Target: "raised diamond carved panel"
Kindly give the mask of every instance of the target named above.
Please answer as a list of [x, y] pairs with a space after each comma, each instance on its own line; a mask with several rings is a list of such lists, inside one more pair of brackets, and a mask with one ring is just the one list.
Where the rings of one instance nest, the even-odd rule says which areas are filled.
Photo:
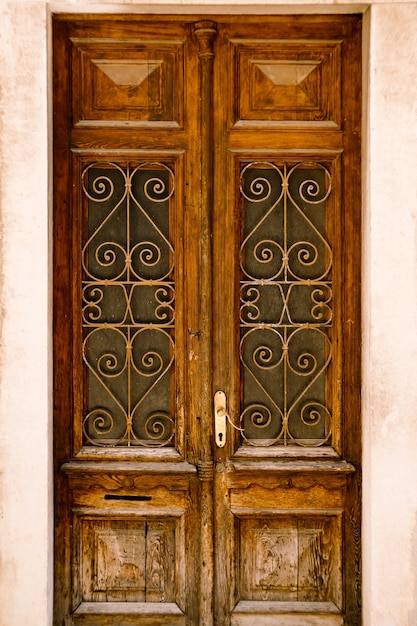
[[152, 62], [144, 61], [124, 61], [119, 62], [105, 61], [93, 61], [91, 62], [96, 65], [103, 72], [109, 77], [112, 82], [121, 87], [139, 87], [157, 68], [159, 69], [163, 62], [161, 61]]
[[340, 44], [336, 42], [317, 42], [273, 41], [269, 43], [240, 40], [234, 42], [234, 74], [237, 118], [233, 121], [239, 125], [271, 122], [275, 124], [309, 122], [333, 127], [340, 125]]
[[320, 70], [320, 64], [284, 63], [266, 63], [254, 61], [251, 79], [250, 92], [250, 105], [253, 111], [261, 106], [268, 110], [275, 110], [278, 106], [282, 110], [286, 107], [291, 110], [295, 106], [314, 110], [319, 108], [318, 97], [318, 86]]
[[317, 68], [317, 63], [312, 63], [292, 62], [294, 63], [279, 62], [263, 63], [254, 61], [255, 65], [277, 86], [297, 86], [301, 85], [311, 72]]
[[101, 42], [93, 40], [74, 40], [73, 57], [75, 70], [73, 74], [73, 104], [75, 125], [85, 125], [109, 123], [118, 123], [138, 125], [157, 123], [177, 127], [182, 125], [183, 89], [183, 55], [182, 44], [178, 42], [139, 41], [131, 42]]

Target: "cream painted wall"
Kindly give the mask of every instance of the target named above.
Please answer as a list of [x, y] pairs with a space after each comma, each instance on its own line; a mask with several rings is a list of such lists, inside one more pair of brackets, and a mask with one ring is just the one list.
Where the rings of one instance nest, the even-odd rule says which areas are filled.
[[49, 617], [51, 538], [50, 512], [51, 508], [50, 469], [49, 317], [48, 197], [47, 22], [46, 4], [38, 2], [0, 3], [0, 202], [2, 235], [1, 253], [0, 452], [0, 626], [45, 626], [51, 623]]
[[365, 252], [365, 331], [364, 362], [365, 366], [364, 447], [365, 454], [364, 497], [365, 619], [365, 624], [392, 626], [415, 626], [417, 621], [417, 331], [417, 67], [415, 62], [417, 51], [417, 5], [387, 4], [372, 8], [370, 32], [368, 151], [365, 166], [368, 176], [364, 246]]
[[[363, 538], [364, 574], [364, 626], [416, 626], [417, 622], [417, 348], [417, 34], [417, 4], [403, 0], [397, 3], [374, 2], [365, 17], [365, 68], [369, 75], [365, 82], [364, 201], [364, 375], [363, 388], [364, 460], [364, 515]], [[50, 471], [50, 319], [49, 194], [48, 28], [51, 10], [98, 11], [104, 7], [93, 0], [48, 3], [36, 0], [0, 1], [0, 206], [1, 214], [0, 491], [0, 626], [51, 626], [51, 513], [52, 507]], [[269, 12], [366, 10], [366, 5], [325, 2], [290, 3], [252, 0], [211, 3], [213, 10]], [[152, 5], [155, 10], [200, 10], [188, 0], [180, 3], [173, 1]], [[139, 4], [129, 2], [107, 4], [107, 10], [142, 10]]]

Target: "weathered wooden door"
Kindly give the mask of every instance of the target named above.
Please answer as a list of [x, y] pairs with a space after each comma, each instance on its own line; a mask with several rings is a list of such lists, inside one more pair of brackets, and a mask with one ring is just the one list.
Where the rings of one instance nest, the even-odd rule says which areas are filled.
[[58, 15], [54, 20], [54, 253], [55, 543], [55, 624], [237, 626], [360, 624], [360, 178], [360, 16], [209, 17], [91, 16]]

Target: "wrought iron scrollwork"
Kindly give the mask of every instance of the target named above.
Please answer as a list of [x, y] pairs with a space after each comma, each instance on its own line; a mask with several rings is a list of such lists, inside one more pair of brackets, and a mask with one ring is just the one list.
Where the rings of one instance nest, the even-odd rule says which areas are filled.
[[82, 187], [87, 207], [86, 235], [82, 253], [83, 285], [82, 290], [83, 355], [88, 391], [87, 405], [83, 419], [84, 442], [95, 446], [138, 445], [154, 447], [171, 444], [174, 436], [174, 421], [170, 413], [170, 380], [173, 374], [174, 352], [175, 290], [173, 277], [174, 267], [174, 250], [169, 238], [170, 200], [174, 192], [174, 174], [164, 163], [147, 162], [132, 168], [114, 163], [101, 162], [88, 165], [82, 173]]
[[240, 317], [241, 331], [240, 354], [244, 387], [243, 407], [240, 418], [245, 442], [251, 445], [297, 444], [303, 446], [318, 446], [330, 442], [333, 416], [327, 398], [326, 376], [332, 360], [331, 328], [332, 324], [332, 250], [326, 236], [326, 203], [332, 191], [332, 180], [329, 170], [320, 163], [277, 164], [269, 162], [250, 162], [241, 171], [240, 186], [244, 215], [244, 228], [240, 251], [241, 282], [240, 289]]

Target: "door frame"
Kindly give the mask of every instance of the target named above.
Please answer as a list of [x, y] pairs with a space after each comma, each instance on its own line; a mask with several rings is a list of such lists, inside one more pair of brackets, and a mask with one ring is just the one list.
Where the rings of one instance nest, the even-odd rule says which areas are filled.
[[[204, 470], [204, 465], [203, 463], [202, 468], [200, 473], [204, 473], [205, 469]], [[210, 406], [211, 404], [211, 397], [210, 398]], [[209, 395], [211, 396], [211, 394]]]

